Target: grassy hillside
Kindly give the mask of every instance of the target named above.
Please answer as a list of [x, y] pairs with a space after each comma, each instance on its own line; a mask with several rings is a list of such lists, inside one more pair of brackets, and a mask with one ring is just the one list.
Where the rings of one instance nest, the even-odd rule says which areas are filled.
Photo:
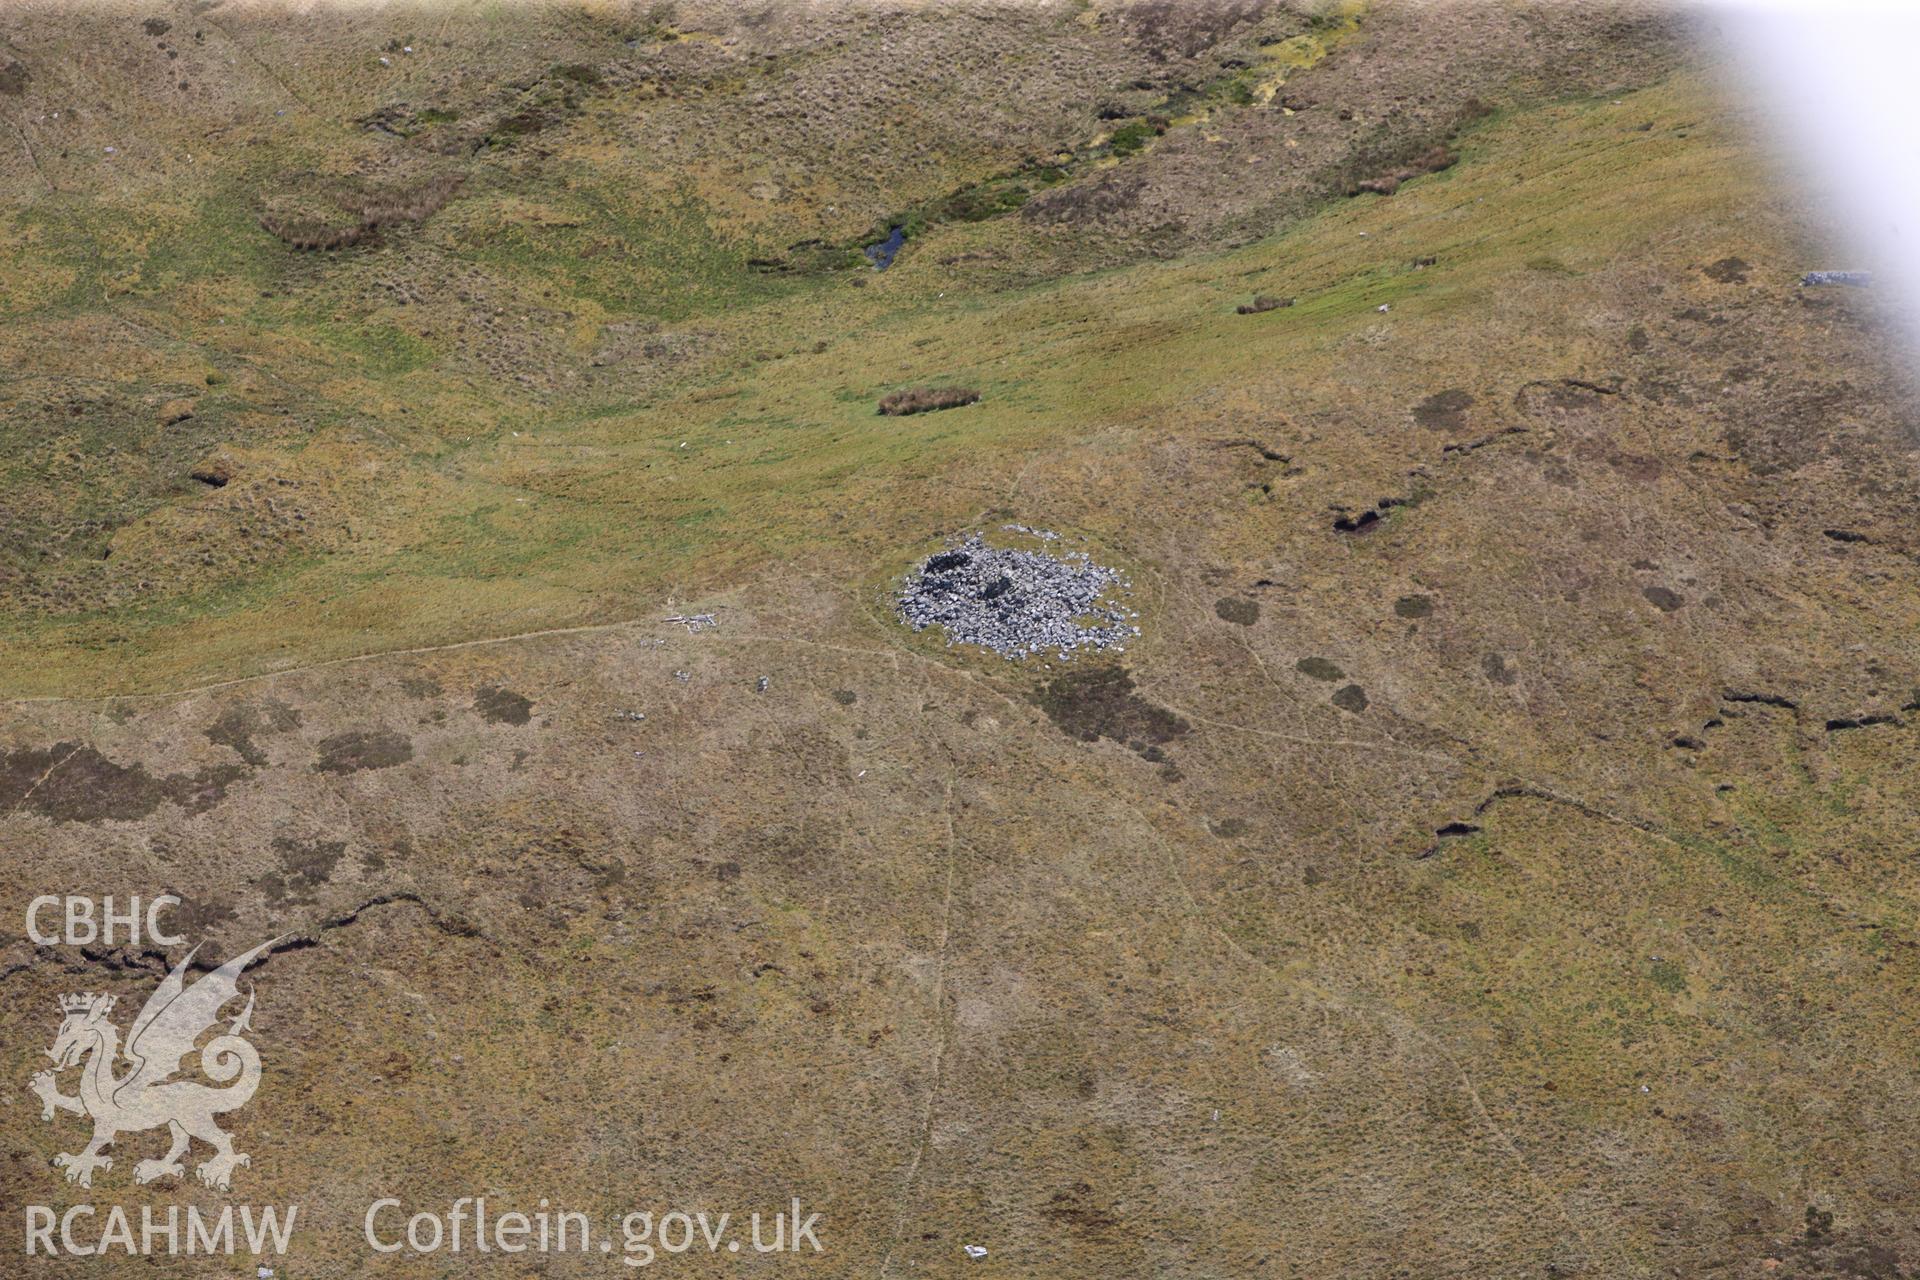
[[[6, 333], [21, 362], [74, 397], [10, 475], [20, 503], [74, 516], [78, 492], [122, 518], [78, 533], [31, 570], [42, 595], [9, 619], [11, 651], [58, 654], [57, 662], [9, 663], [26, 692], [159, 686], [386, 649], [633, 616], [777, 563], [817, 558], [819, 573], [854, 573], [978, 517], [1036, 452], [1098, 435], [1173, 431], [1198, 439], [1237, 429], [1207, 393], [1257, 377], [1289, 386], [1292, 411], [1331, 398], [1351, 348], [1393, 307], [1394, 365], [1439, 364], [1463, 344], [1486, 348], [1495, 371], [1523, 375], [1551, 325], [1578, 371], [1580, 335], [1566, 323], [1590, 271], [1712, 218], [1753, 178], [1741, 151], [1697, 124], [1698, 92], [1675, 82], [1616, 102], [1589, 100], [1484, 120], [1459, 135], [1460, 164], [1386, 197], [1337, 198], [1321, 211], [1249, 245], [978, 292], [941, 260], [974, 253], [1019, 261], [1029, 229], [1012, 220], [930, 227], [893, 269], [768, 278], [713, 250], [703, 222], [647, 221], [649, 246], [672, 271], [659, 308], [651, 284], [567, 277], [606, 191], [582, 184], [531, 210], [468, 192], [403, 245], [295, 260], [234, 208], [216, 232], [217, 205], [131, 240], [121, 267], [105, 237], [131, 234], [116, 214], [92, 207], [21, 219], [86, 269], [63, 299], [13, 313]], [[406, 278], [453, 259], [486, 273], [488, 296], [528, 308], [518, 316], [403, 302]], [[982, 403], [941, 418], [881, 419], [873, 406], [889, 390], [933, 379], [978, 385]], [[141, 414], [138, 464], [64, 459]], [[102, 350], [74, 336], [92, 334], [117, 356], [89, 399], [59, 352], [99, 363]], [[1242, 318], [1234, 304], [1267, 290], [1296, 297], [1285, 312]], [[185, 474], [206, 456], [229, 459], [234, 482], [213, 490]], [[533, 386], [475, 375], [497, 346]], [[113, 299], [108, 320], [88, 293], [129, 274], [139, 280]], [[69, 484], [35, 495], [35, 480], [66, 461]], [[1087, 531], [1124, 541], [1124, 511]]]
[[[128, 15], [31, 8], [0, 14], [0, 102], [17, 134], [1, 221], [0, 819], [6, 904], [111, 873], [176, 889], [209, 956], [293, 933], [259, 975], [269, 1084], [240, 1128], [257, 1152], [243, 1195], [305, 1204], [316, 1226], [285, 1274], [359, 1275], [358, 1214], [376, 1193], [439, 1205], [480, 1185], [614, 1213], [649, 1200], [750, 1208], [799, 1195], [828, 1214], [826, 1275], [1897, 1276], [1916, 1266], [1914, 719], [1920, 712], [1914, 405], [1871, 291], [1802, 289], [1801, 271], [1838, 265], [1673, 20], [1632, 8], [1172, 5], [348, 9], [308, 16], [230, 3]], [[953, 536], [1008, 521], [1057, 530], [1130, 574], [1144, 637], [1120, 659], [1010, 663], [901, 628], [888, 601], [906, 567]], [[79, 983], [133, 998], [156, 978], [154, 955], [14, 943], [0, 1079], [39, 1069], [55, 996]], [[63, 1141], [20, 1096], [7, 1116], [9, 1197], [81, 1196], [41, 1167]], [[906, 417], [876, 412], [883, 396], [928, 385], [975, 388], [978, 402]], [[896, 225], [907, 238], [885, 272], [860, 252]], [[699, 635], [666, 618], [712, 609]]]

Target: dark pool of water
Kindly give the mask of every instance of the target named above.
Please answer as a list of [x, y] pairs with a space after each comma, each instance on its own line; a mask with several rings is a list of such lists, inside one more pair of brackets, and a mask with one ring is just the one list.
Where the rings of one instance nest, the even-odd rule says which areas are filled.
[[904, 227], [894, 226], [885, 240], [866, 246], [863, 251], [876, 270], [885, 270], [890, 266], [905, 240]]

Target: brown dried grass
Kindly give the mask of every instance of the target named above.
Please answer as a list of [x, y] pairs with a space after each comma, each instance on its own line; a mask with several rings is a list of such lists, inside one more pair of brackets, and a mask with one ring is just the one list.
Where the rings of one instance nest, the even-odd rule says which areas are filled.
[[882, 415], [899, 416], [963, 406], [978, 401], [980, 397], [976, 389], [956, 387], [921, 387], [907, 389], [889, 394], [879, 402], [878, 411]]

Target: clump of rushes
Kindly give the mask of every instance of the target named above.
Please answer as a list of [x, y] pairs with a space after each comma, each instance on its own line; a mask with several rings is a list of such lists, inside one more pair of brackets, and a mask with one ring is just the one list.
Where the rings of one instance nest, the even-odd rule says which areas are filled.
[[1457, 160], [1456, 154], [1444, 144], [1436, 144], [1407, 164], [1383, 174], [1353, 183], [1346, 191], [1349, 196], [1370, 192], [1382, 195], [1392, 195], [1403, 182], [1427, 173], [1437, 172], [1451, 167]]
[[1251, 303], [1240, 304], [1236, 309], [1237, 314], [1245, 315], [1262, 313], [1268, 311], [1292, 306], [1295, 300], [1291, 297], [1279, 297], [1261, 294], [1255, 295]]
[[1132, 121], [1113, 131], [1109, 138], [1108, 143], [1111, 153], [1117, 156], [1129, 155], [1141, 149], [1150, 138], [1165, 133], [1168, 122], [1159, 116]]
[[880, 400], [877, 411], [883, 416], [900, 416], [967, 405], [978, 401], [980, 397], [976, 389], [956, 387], [921, 387], [907, 389], [889, 394]]
[[359, 202], [357, 221], [341, 226], [283, 217], [270, 211], [259, 218], [262, 228], [296, 250], [329, 251], [355, 246], [373, 238], [381, 226], [402, 222], [421, 223], [445, 206], [464, 181], [464, 175], [450, 174], [434, 177], [412, 187], [367, 195]]

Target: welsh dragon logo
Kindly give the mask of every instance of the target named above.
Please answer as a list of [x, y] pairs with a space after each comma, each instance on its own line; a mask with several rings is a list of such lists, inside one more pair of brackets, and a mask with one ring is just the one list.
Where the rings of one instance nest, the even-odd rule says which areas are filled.
[[[250, 1164], [250, 1157], [234, 1149], [232, 1136], [216, 1125], [215, 1117], [238, 1109], [253, 1097], [262, 1075], [259, 1054], [247, 1038], [254, 1005], [251, 989], [244, 1008], [228, 1022], [225, 1031], [199, 1046], [200, 1038], [220, 1021], [221, 1011], [238, 996], [239, 973], [277, 942], [277, 938], [239, 955], [188, 987], [184, 978], [194, 951], [176, 963], [133, 1021], [123, 1052], [129, 1067], [116, 1077], [115, 1062], [121, 1051], [120, 1032], [109, 1018], [116, 997], [92, 993], [63, 996], [59, 1003], [65, 1019], [48, 1054], [57, 1066], [32, 1077], [31, 1088], [43, 1101], [43, 1119], [51, 1121], [58, 1110], [92, 1118], [93, 1138], [79, 1154], [60, 1153], [54, 1160], [68, 1181], [90, 1188], [94, 1170], [112, 1168], [113, 1159], [100, 1153], [122, 1134], [166, 1126], [172, 1143], [162, 1159], [142, 1159], [133, 1168], [136, 1184], [184, 1176], [183, 1158], [195, 1138], [214, 1148], [214, 1154], [196, 1168], [199, 1180], [208, 1187], [228, 1191], [234, 1168]], [[187, 1079], [175, 1079], [184, 1058], [197, 1050], [198, 1069], [222, 1088]], [[60, 1093], [56, 1074], [84, 1063], [77, 1097]]]

